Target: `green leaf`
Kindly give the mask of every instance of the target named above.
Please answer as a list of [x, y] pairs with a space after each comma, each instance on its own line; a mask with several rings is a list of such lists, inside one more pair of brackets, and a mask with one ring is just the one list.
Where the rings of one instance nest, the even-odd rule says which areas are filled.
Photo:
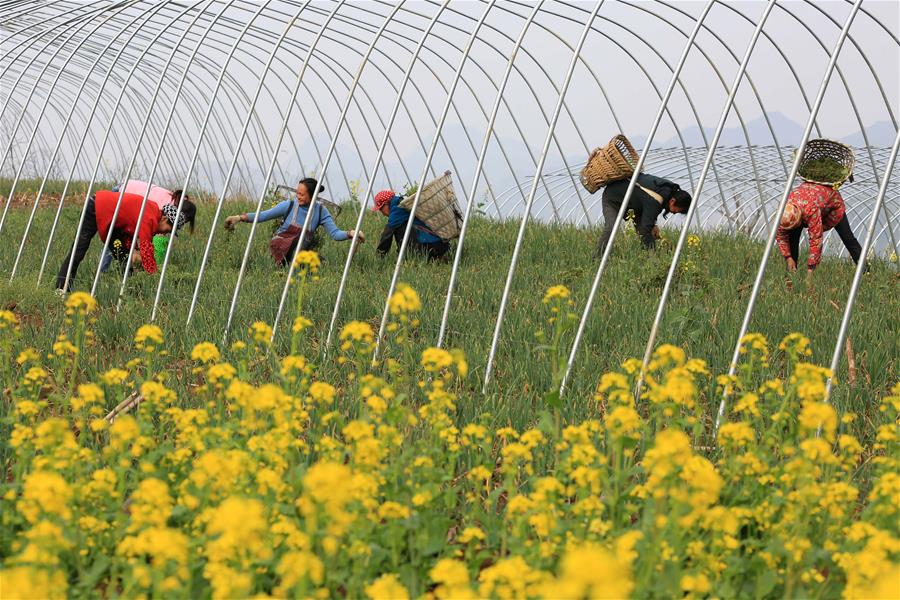
[[112, 562], [109, 556], [100, 556], [86, 573], [82, 574], [80, 578], [81, 580], [79, 586], [86, 590], [92, 590], [97, 583], [107, 571]]
[[561, 405], [561, 399], [560, 394], [558, 389], [546, 393], [543, 398], [545, 403], [549, 406], [553, 408], [559, 408]]
[[774, 590], [777, 580], [775, 572], [771, 570], [765, 570], [756, 581], [755, 597], [760, 598], [767, 597]]

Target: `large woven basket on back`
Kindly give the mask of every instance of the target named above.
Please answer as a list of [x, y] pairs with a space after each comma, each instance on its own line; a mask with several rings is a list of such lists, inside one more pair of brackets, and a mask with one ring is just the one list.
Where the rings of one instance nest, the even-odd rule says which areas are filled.
[[[421, 191], [420, 197], [415, 216], [424, 222], [433, 233], [444, 240], [456, 239], [459, 235], [463, 217], [458, 205], [453, 185], [450, 171], [446, 171], [443, 175], [425, 184]], [[415, 197], [415, 193], [401, 199], [400, 206], [411, 211]]]
[[585, 166], [580, 173], [581, 182], [587, 191], [592, 194], [609, 183], [631, 177], [639, 157], [634, 148], [624, 135], [620, 134], [612, 138], [607, 145], [597, 148], [591, 153]]
[[[824, 139], [813, 139], [808, 141], [798, 168], [798, 176], [808, 182], [831, 186], [836, 188], [843, 184], [852, 174], [855, 164], [855, 159], [852, 149], [846, 145], [832, 140]], [[840, 176], [829, 181], [828, 178], [817, 177], [807, 171], [811, 163], [822, 159], [828, 159], [843, 167], [843, 172]]]

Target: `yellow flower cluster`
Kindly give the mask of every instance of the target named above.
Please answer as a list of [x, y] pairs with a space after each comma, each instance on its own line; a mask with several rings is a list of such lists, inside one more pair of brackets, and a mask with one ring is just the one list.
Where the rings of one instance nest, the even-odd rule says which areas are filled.
[[[116, 368], [91, 376], [81, 369], [70, 382], [57, 382], [54, 364], [20, 346], [10, 327], [0, 333], [20, 357], [8, 389], [9, 470], [0, 487], [3, 597], [63, 597], [88, 592], [98, 596], [155, 597], [556, 598], [726, 597], [748, 593], [765, 597], [897, 597], [900, 556], [900, 383], [865, 418], [873, 422], [871, 439], [855, 439], [845, 427], [854, 417], [822, 401], [829, 371], [803, 361], [810, 345], [801, 335], [788, 336], [778, 347], [789, 357], [784, 371], [767, 368], [770, 347], [761, 335], [744, 338], [748, 368], [717, 381], [704, 363], [671, 344], [658, 347], [645, 371], [636, 359], [599, 378], [592, 417], [579, 422], [544, 408], [516, 422], [494, 399], [472, 401], [465, 377], [468, 367], [462, 351], [431, 348], [389, 370], [357, 360], [357, 370], [321, 371], [303, 355], [263, 356], [202, 342], [189, 351], [196, 368], [184, 383], [146, 368]], [[375, 332], [365, 321], [345, 325], [339, 337], [345, 353], [370, 352]], [[164, 352], [164, 336], [157, 326], [144, 325], [134, 338], [140, 355]], [[704, 394], [717, 384], [731, 390], [724, 423], [714, 431], [714, 402]], [[107, 421], [102, 416], [115, 401], [133, 394], [142, 401]], [[255, 344], [267, 344], [272, 330], [260, 322], [248, 332]], [[418, 298], [407, 293], [398, 304], [406, 313], [420, 310]], [[77, 334], [61, 337], [84, 355]], [[568, 291], [556, 290], [550, 302], [569, 301]]]
[[422, 307], [421, 301], [417, 292], [411, 287], [404, 283], [398, 283], [395, 291], [389, 301], [389, 309], [391, 314], [401, 318], [420, 311]]
[[297, 252], [294, 262], [294, 269], [300, 269], [301, 273], [306, 272], [314, 274], [317, 273], [321, 265], [321, 260], [317, 252], [305, 250]]

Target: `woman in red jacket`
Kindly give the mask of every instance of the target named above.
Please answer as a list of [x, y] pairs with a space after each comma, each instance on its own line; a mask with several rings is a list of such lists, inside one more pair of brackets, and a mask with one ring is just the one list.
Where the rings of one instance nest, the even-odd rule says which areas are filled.
[[[131, 259], [135, 265], [141, 264], [146, 272], [153, 273], [157, 270], [152, 239], [155, 234], [165, 234], [181, 227], [196, 214], [196, 206], [186, 198], [182, 202], [182, 209], [176, 224], [174, 219], [178, 208], [172, 203], [161, 208], [150, 202], [146, 204], [139, 224], [138, 220], [143, 202], [143, 195], [123, 193], [121, 203], [114, 225], [113, 216], [121, 192], [105, 191], [98, 192], [87, 201], [83, 224], [75, 247], [74, 256], [70, 252], [64, 260], [59, 270], [56, 282], [56, 288], [71, 291], [71, 284], [95, 234], [99, 234], [100, 239], [105, 242], [109, 235], [129, 245], [137, 230], [138, 248], [131, 253]], [[67, 285], [66, 278], [71, 261], [71, 275]]]
[[776, 234], [776, 242], [780, 252], [786, 260], [788, 270], [793, 271], [797, 268], [799, 256], [799, 244], [803, 228], [807, 228], [809, 241], [809, 254], [807, 264], [808, 275], [812, 273], [821, 260], [824, 231], [834, 228], [854, 262], [859, 262], [862, 249], [849, 224], [843, 198], [838, 191], [829, 186], [810, 182], [805, 182], [791, 192], [779, 227]]

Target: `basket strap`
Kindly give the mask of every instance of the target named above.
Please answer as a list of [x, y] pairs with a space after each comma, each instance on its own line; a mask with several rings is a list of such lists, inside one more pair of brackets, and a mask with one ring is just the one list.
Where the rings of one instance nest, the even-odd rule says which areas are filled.
[[664, 204], [664, 200], [660, 194], [641, 185], [636, 183], [636, 185], [661, 205]]

